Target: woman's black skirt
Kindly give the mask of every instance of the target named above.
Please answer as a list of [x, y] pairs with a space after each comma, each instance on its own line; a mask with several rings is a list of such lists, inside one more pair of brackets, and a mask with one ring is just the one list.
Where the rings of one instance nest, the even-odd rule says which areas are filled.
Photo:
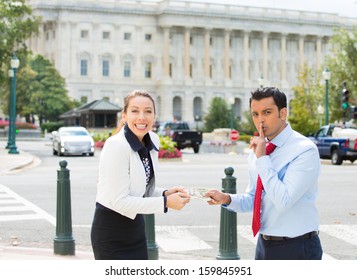
[[97, 203], [91, 230], [91, 239], [95, 260], [147, 260], [148, 258], [145, 230], [145, 224], [143, 215], [138, 214], [134, 220], [120, 214]]

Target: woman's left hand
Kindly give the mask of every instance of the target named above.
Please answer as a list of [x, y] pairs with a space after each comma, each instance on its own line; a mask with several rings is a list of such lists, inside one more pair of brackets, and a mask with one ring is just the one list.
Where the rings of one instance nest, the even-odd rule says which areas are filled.
[[176, 186], [171, 188], [170, 189], [165, 191], [165, 196], [169, 196], [170, 195], [178, 192], [183, 193], [187, 193], [187, 192], [184, 187], [180, 186]]

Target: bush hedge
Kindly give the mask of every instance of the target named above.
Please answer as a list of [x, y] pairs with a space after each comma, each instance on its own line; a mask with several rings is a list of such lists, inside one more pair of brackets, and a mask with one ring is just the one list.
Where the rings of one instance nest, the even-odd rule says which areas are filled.
[[41, 128], [41, 130], [44, 132], [46, 129], [49, 134], [50, 132], [58, 130], [60, 127], [64, 126], [64, 122], [63, 121], [60, 121], [56, 122], [50, 122], [42, 123]]
[[[16, 129], [36, 129], [38, 128], [35, 124], [23, 122], [16, 122], [15, 125], [16, 125]], [[7, 126], [9, 126], [9, 121], [0, 120], [0, 129], [4, 129]]]

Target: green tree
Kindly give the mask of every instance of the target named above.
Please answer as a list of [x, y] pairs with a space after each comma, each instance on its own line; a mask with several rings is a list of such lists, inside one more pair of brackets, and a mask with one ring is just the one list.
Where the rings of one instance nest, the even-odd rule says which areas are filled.
[[70, 100], [65, 87], [65, 81], [51, 63], [41, 55], [38, 55], [29, 61], [29, 65], [31, 69], [37, 73], [35, 78], [37, 86], [36, 86], [34, 91], [31, 93], [30, 102], [27, 107], [26, 112], [37, 115], [41, 125], [44, 120], [51, 121], [57, 121], [59, 115], [73, 108], [73, 104]]
[[227, 102], [223, 99], [219, 97], [214, 97], [211, 101], [209, 108], [208, 113], [204, 118], [205, 130], [206, 131], [210, 132], [217, 128], [229, 128], [230, 126], [230, 119], [231, 109], [228, 108]]
[[38, 73], [32, 69], [29, 65], [24, 66], [19, 72], [17, 76], [17, 104], [16, 102], [17, 108], [17, 113], [22, 116], [26, 117], [26, 122], [33, 122], [35, 113], [34, 113], [29, 105], [31, 102], [31, 98], [33, 94], [41, 90], [42, 86], [36, 78]]
[[[342, 118], [343, 112], [341, 108], [341, 95], [343, 87], [343, 82], [346, 81], [350, 94], [350, 105], [357, 105], [357, 26], [351, 32], [342, 28], [340, 29], [336, 29], [332, 37], [329, 42], [331, 45], [331, 55], [326, 57], [326, 64], [329, 68], [331, 72], [331, 79], [329, 82], [329, 101], [333, 104], [330, 108], [330, 113], [333, 120], [339, 120]], [[348, 118], [348, 109], [346, 113], [347, 120]]]
[[323, 116], [318, 114], [318, 109], [319, 105], [324, 107], [323, 98], [324, 87], [320, 84], [321, 74], [316, 77], [312, 74], [312, 70], [305, 67], [303, 71], [299, 75], [299, 84], [293, 87], [294, 96], [290, 102], [290, 110], [288, 119], [293, 129], [294, 129], [305, 135], [315, 132], [319, 127]]
[[38, 29], [41, 21], [40, 17], [32, 15], [32, 9], [25, 4], [26, 0], [0, 0], [0, 95], [1, 103], [5, 105], [5, 112], [7, 105], [7, 99], [4, 99], [5, 91], [8, 90], [8, 82], [7, 71], [10, 66], [10, 61], [15, 50], [21, 62], [21, 57], [27, 53], [27, 49], [24, 41], [34, 35], [38, 35]]
[[255, 133], [257, 131], [254, 124], [250, 111], [247, 111], [243, 112], [243, 113], [245, 121], [240, 123], [241, 129], [241, 134], [254, 135], [254, 131]]

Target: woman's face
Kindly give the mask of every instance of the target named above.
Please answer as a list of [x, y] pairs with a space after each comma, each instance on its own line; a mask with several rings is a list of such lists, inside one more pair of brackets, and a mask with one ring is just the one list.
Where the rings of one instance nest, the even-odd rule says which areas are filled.
[[127, 111], [122, 113], [122, 120], [127, 123], [131, 131], [137, 136], [140, 141], [142, 141], [144, 136], [151, 130], [154, 124], [155, 120], [155, 116], [154, 105], [150, 98], [142, 96], [137, 96], [130, 99], [128, 106]]

